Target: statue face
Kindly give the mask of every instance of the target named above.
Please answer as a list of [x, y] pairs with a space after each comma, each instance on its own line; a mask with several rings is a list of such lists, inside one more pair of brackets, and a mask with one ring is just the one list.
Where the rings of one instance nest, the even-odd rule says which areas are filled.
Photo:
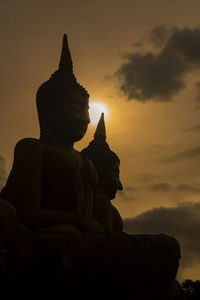
[[122, 190], [123, 188], [122, 184], [119, 177], [119, 163], [116, 162], [108, 168], [107, 168], [100, 174], [99, 175], [99, 180], [101, 184], [101, 189], [103, 193], [103, 194], [107, 195], [110, 200], [114, 199], [118, 190]]
[[88, 103], [88, 99], [81, 92], [77, 91], [73, 91], [65, 94], [67, 95], [62, 99], [58, 100], [58, 106], [53, 114], [53, 132], [54, 136], [64, 141], [74, 142], [79, 140], [85, 135], [89, 122], [90, 122], [88, 108], [89, 110]]

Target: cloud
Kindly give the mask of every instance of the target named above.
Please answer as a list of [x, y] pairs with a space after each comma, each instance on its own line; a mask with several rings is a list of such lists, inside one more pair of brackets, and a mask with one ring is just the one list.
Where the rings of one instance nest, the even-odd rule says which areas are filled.
[[149, 186], [149, 189], [154, 192], [158, 191], [165, 192], [171, 190], [171, 185], [167, 183], [161, 182], [163, 183], [159, 183], [155, 184]]
[[6, 179], [6, 175], [5, 164], [5, 160], [1, 155], [0, 157], [0, 189], [4, 186]]
[[200, 124], [197, 125], [189, 128], [187, 128], [183, 131], [185, 132], [189, 132], [200, 133]]
[[[128, 188], [126, 192], [136, 192], [140, 190], [152, 191], [151, 192], [151, 193], [162, 192], [170, 192], [193, 193], [200, 193], [200, 185], [192, 185], [187, 183], [171, 184], [167, 182], [159, 182], [151, 184], [145, 184], [145, 180], [144, 183], [141, 187], [141, 185], [136, 188], [136, 187], [133, 189], [129, 191]], [[155, 177], [153, 177], [146, 178], [152, 180], [150, 179]]]
[[200, 105], [198, 105], [193, 108], [193, 112], [196, 112], [200, 110]]
[[150, 31], [150, 36], [149, 40], [151, 41], [153, 45], [160, 48], [165, 42], [167, 38], [167, 37], [172, 29], [171, 30], [169, 29], [168, 28], [166, 24], [162, 24], [162, 25], [155, 27], [152, 31], [151, 33]]
[[154, 174], [148, 173], [142, 173], [144, 174], [139, 174], [135, 176], [135, 179], [140, 181], [141, 182], [150, 182], [156, 180], [158, 177], [159, 176]]
[[154, 46], [155, 50], [144, 52], [139, 49], [131, 53], [127, 53], [123, 56], [126, 62], [122, 64], [115, 74], [119, 81], [121, 90], [126, 96], [128, 100], [148, 101], [152, 100], [157, 101], [168, 101], [172, 100], [173, 96], [183, 89], [186, 85], [186, 75], [199, 69], [200, 67], [200, 27], [182, 29], [175, 27], [168, 29], [166, 25], [164, 25], [155, 28], [150, 34], [150, 45]]
[[195, 158], [200, 156], [200, 147], [196, 147], [191, 149], [190, 149], [179, 153], [174, 156], [175, 161], [176, 159], [191, 158]]
[[136, 192], [136, 188], [131, 186], [127, 186], [129, 187], [124, 187], [123, 190], [120, 191], [119, 189], [118, 194], [118, 199], [122, 200], [123, 201], [131, 201], [135, 200], [134, 193]]
[[192, 148], [185, 151], [180, 152], [172, 156], [165, 159], [164, 162], [168, 162], [166, 163], [173, 162], [177, 162], [182, 161], [186, 159], [191, 159], [200, 157], [200, 147], [194, 147], [196, 148]]
[[134, 201], [140, 197], [141, 192], [143, 197], [145, 193], [146, 195], [146, 199], [148, 199], [148, 197], [157, 197], [156, 194], [162, 194], [162, 197], [166, 196], [168, 200], [170, 199], [174, 201], [175, 198], [176, 200], [179, 195], [178, 200], [181, 196], [182, 202], [185, 198], [184, 197], [188, 198], [188, 196], [194, 196], [200, 194], [200, 184], [193, 184], [182, 182], [183, 183], [173, 184], [166, 182], [164, 182], [150, 183], [152, 178], [147, 176], [147, 180], [145, 183], [144, 179], [140, 184], [135, 184], [135, 187], [124, 187], [124, 191], [118, 191], [118, 198], [119, 198], [124, 201], [125, 200]]
[[165, 207], [156, 208], [147, 211], [133, 218], [127, 219], [124, 220], [124, 228], [126, 232], [136, 234], [141, 233], [152, 234], [161, 233], [165, 233], [169, 235], [174, 236], [180, 243], [182, 251], [182, 260], [181, 267], [183, 272], [185, 268], [193, 266], [197, 260], [200, 261], [200, 238], [199, 240], [200, 232], [200, 203], [192, 204], [185, 203], [178, 206], [169, 208]]
[[170, 191], [179, 192], [184, 193], [182, 192], [189, 193], [200, 193], [200, 186], [198, 185], [194, 185], [186, 184], [184, 183], [173, 186], [172, 185], [168, 183], [162, 182], [163, 183], [159, 183], [148, 186], [148, 189], [152, 192], [165, 192]]
[[176, 190], [180, 192], [195, 193], [200, 193], [200, 186], [195, 186], [187, 184], [180, 184], [176, 186]]

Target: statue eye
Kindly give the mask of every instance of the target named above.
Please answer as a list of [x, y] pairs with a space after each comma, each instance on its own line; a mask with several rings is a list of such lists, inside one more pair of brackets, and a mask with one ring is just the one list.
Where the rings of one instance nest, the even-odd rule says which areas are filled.
[[79, 103], [73, 103], [72, 106], [71, 106], [73, 110], [80, 111], [82, 109], [82, 105]]

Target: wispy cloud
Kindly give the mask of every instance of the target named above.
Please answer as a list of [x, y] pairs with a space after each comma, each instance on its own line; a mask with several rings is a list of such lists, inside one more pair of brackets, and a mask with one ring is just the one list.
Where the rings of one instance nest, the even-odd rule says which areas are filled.
[[200, 133], [200, 124], [194, 126], [193, 127], [187, 128], [183, 131], [185, 132], [189, 132]]
[[177, 162], [184, 159], [191, 159], [200, 157], [200, 147], [194, 147], [196, 148], [189, 149], [185, 151], [183, 151], [178, 153], [173, 156], [169, 157], [165, 159], [165, 162], [173, 162], [177, 161]]

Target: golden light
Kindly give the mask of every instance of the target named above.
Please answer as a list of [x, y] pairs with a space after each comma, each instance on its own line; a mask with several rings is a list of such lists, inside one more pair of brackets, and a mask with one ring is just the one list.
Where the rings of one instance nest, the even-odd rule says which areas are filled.
[[104, 114], [104, 118], [106, 119], [108, 115], [108, 113], [107, 109], [105, 105], [101, 103], [96, 101], [92, 101], [91, 103], [90, 101], [89, 110], [90, 119], [91, 123], [89, 124], [95, 125], [97, 124], [100, 118], [102, 111]]

